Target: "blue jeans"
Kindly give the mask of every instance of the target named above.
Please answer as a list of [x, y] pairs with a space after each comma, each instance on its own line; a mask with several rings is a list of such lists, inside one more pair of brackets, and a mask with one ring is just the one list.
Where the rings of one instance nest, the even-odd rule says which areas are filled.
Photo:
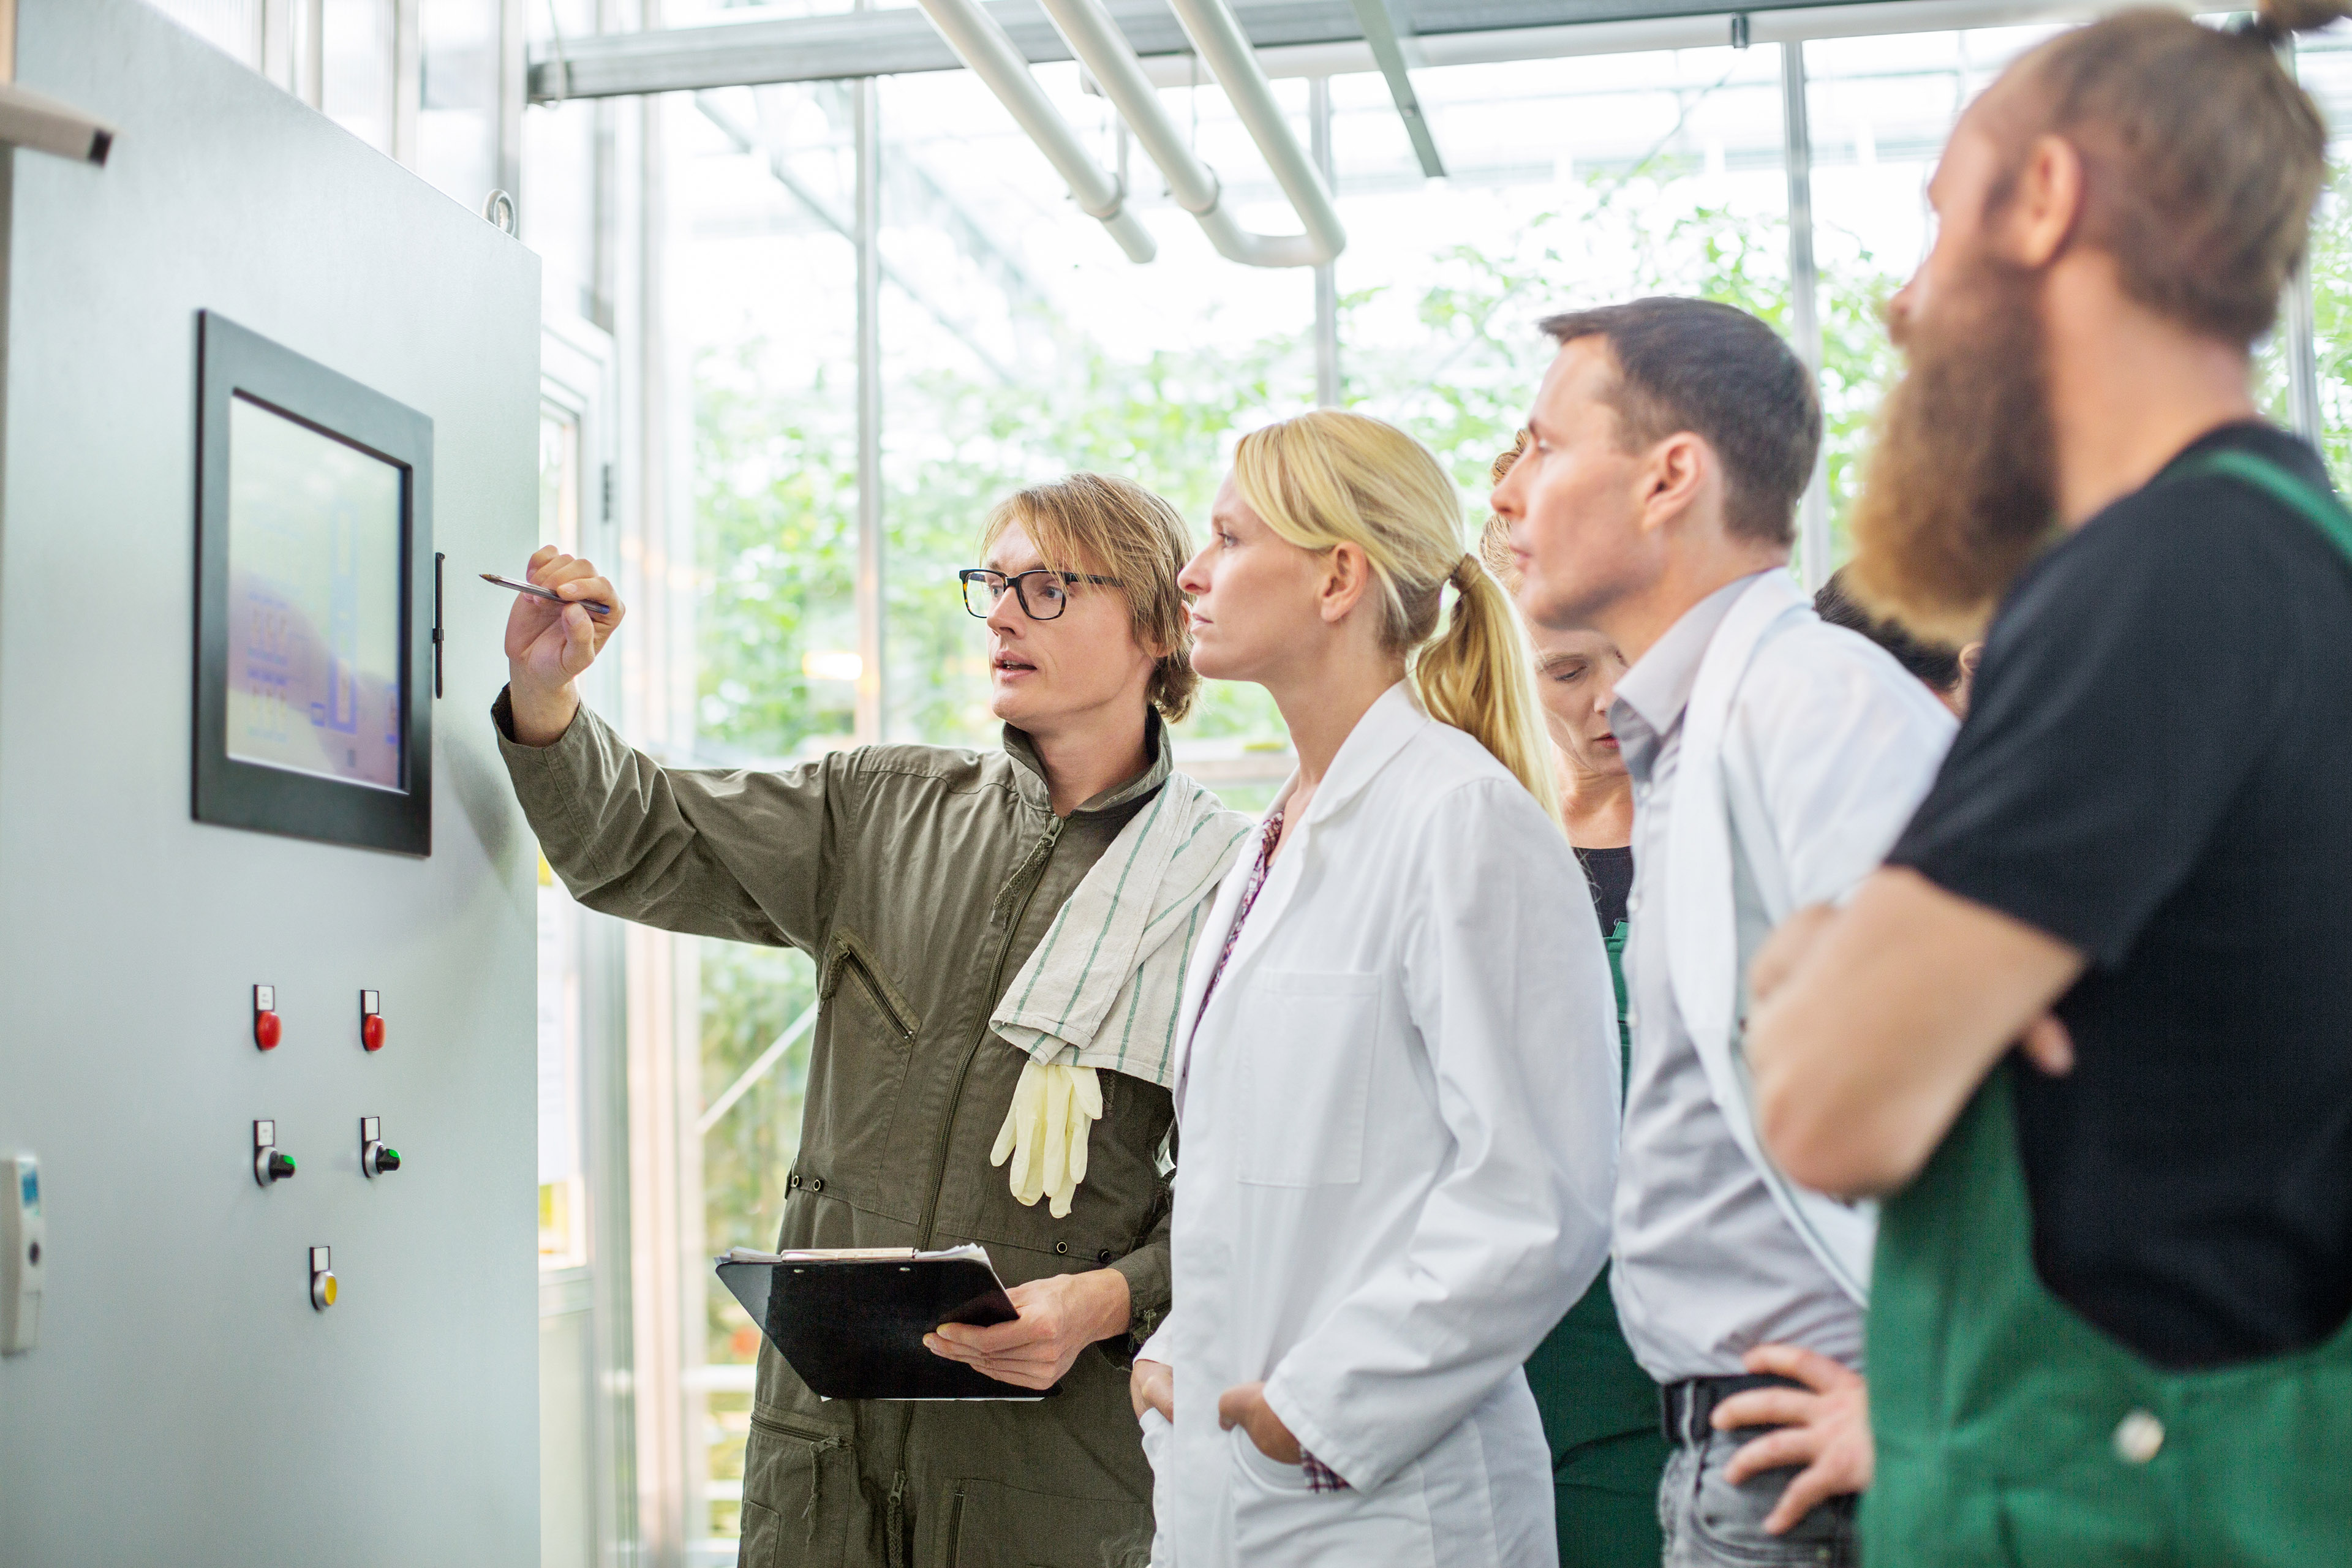
[[1664, 1541], [1663, 1568], [1854, 1568], [1860, 1562], [1853, 1497], [1841, 1497], [1817, 1506], [1784, 1535], [1767, 1535], [1761, 1524], [1798, 1471], [1783, 1468], [1761, 1472], [1734, 1485], [1723, 1475], [1731, 1457], [1744, 1442], [1762, 1435], [1763, 1428], [1729, 1433], [1707, 1431], [1702, 1443], [1675, 1443], [1661, 1479], [1657, 1511]]

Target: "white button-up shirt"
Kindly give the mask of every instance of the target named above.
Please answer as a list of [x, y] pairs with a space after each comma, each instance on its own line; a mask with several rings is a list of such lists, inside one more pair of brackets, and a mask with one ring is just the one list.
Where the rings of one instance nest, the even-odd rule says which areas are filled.
[[1626, 1339], [1644, 1370], [1660, 1382], [1743, 1373], [1742, 1352], [1765, 1342], [1796, 1342], [1858, 1368], [1862, 1365], [1863, 1312], [1809, 1249], [1734, 1138], [1719, 1109], [1673, 992], [1672, 967], [1677, 962], [1723, 962], [1727, 955], [1675, 954], [1666, 940], [1665, 868], [1685, 710], [1707, 646], [1751, 577], [1727, 585], [1685, 613], [1619, 682], [1611, 721], [1636, 788], [1635, 877], [1624, 962], [1633, 1037], [1614, 1218], [1612, 1294]]

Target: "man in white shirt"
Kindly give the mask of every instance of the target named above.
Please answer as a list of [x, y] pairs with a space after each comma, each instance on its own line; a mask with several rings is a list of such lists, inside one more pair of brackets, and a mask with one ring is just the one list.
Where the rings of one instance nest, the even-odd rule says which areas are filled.
[[1927, 787], [1955, 728], [1948, 713], [1878, 647], [1819, 619], [1789, 573], [1796, 503], [1813, 468], [1822, 426], [1811, 376], [1773, 331], [1742, 310], [1694, 300], [1654, 299], [1555, 317], [1542, 325], [1561, 345], [1530, 413], [1531, 446], [1493, 496], [1525, 574], [1519, 604], [1539, 626], [1601, 631], [1630, 659], [1611, 715], [1636, 789], [1635, 876], [1626, 965], [1634, 1038], [1613, 1220], [1613, 1293], [1628, 1342], [1664, 1391], [1664, 1421], [1675, 1451], [1661, 1483], [1667, 1565], [1855, 1563], [1853, 1498], [1870, 1479], [1862, 1332], [1874, 1215], [1792, 1185], [1759, 1147], [1739, 1040], [1747, 961], [1789, 911], [1841, 894], [1875, 868]]

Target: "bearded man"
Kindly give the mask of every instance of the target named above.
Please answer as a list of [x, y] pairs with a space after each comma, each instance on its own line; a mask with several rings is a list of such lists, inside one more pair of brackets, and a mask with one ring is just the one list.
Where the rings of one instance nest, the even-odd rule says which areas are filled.
[[1934, 249], [1891, 310], [1911, 368], [1891, 399], [1855, 527], [1860, 592], [1926, 633], [1961, 641], [1991, 612], [1971, 710], [1934, 787], [1888, 860], [1839, 912], [1813, 909], [1786, 922], [1755, 963], [1748, 1051], [1764, 1142], [1795, 1180], [1842, 1194], [1895, 1193], [1883, 1208], [1868, 1332], [1876, 1473], [1861, 1521], [1869, 1561], [1914, 1568], [1986, 1562], [2275, 1566], [2343, 1560], [2352, 1476], [2352, 976], [2342, 930], [2352, 875], [2352, 525], [2313, 449], [2259, 420], [2249, 358], [2301, 256], [2324, 169], [2324, 122], [2274, 57], [2285, 30], [2342, 15], [2336, 4], [2303, 4], [2224, 34], [2169, 13], [2129, 12], [2055, 39], [2021, 59], [1962, 117], [1929, 192], [1942, 223]]

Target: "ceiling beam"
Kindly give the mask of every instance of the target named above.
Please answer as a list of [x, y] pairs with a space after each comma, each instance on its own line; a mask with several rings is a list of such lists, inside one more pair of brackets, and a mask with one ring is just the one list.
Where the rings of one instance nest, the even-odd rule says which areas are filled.
[[[533, 50], [530, 71], [530, 98], [541, 102], [738, 86], [958, 69], [962, 65], [919, 8], [906, 7], [562, 38]], [[1388, 12], [1398, 27], [1425, 42], [1456, 36], [1670, 18], [1724, 17], [1729, 10], [1721, 0], [1394, 0]], [[1253, 45], [1261, 50], [1367, 44], [1355, 0], [1233, 0], [1233, 9]], [[1108, 0], [1107, 7], [1139, 57], [1186, 56], [1191, 46], [1163, 0]], [[1068, 60], [1070, 52], [1032, 0], [986, 0], [986, 7], [1032, 64]], [[1846, 0], [1799, 0], [1777, 12], [1837, 6]]]
[[1446, 174], [1408, 75], [1395, 19], [1387, 0], [1352, 0], [1362, 35], [1386, 83], [1425, 178], [1442, 178]]

